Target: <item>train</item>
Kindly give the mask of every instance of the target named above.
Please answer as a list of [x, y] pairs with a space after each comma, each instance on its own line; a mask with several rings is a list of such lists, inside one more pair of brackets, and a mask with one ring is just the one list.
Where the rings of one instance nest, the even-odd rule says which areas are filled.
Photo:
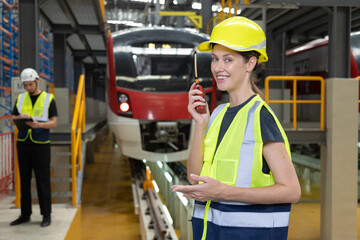
[[[286, 75], [295, 76], [320, 76], [325, 79], [328, 78], [328, 38], [322, 38], [320, 39], [316, 39], [307, 43], [300, 45], [286, 51], [286, 70], [285, 68]], [[358, 32], [352, 32], [350, 36], [350, 77], [354, 78], [359, 76], [360, 68], [360, 31]], [[305, 100], [316, 100], [320, 99], [319, 95], [320, 91], [320, 82], [312, 82], [306, 81], [304, 82], [298, 82], [297, 87], [297, 98]], [[320, 105], [312, 104], [300, 104], [297, 109], [298, 121], [309, 122], [315, 122], [320, 120]], [[292, 97], [292, 83], [287, 82], [286, 87]], [[360, 113], [360, 105], [358, 110]]]
[[[154, 27], [150, 28], [137, 28], [119, 31], [108, 35], [107, 52], [108, 61], [106, 81], [107, 100], [107, 117], [108, 125], [114, 135], [121, 153], [127, 157], [140, 160], [170, 162], [181, 161], [187, 159], [192, 139], [192, 133], [194, 129], [194, 123], [191, 116], [187, 111], [188, 97], [188, 92], [195, 79], [194, 56], [198, 44], [209, 39], [208, 35], [185, 29], [166, 27]], [[215, 81], [212, 76], [210, 68], [211, 60], [211, 53], [202, 53], [197, 54], [197, 73], [200, 84], [203, 88], [211, 112], [215, 108], [217, 95]]]
[[[298, 46], [286, 51], [286, 71], [287, 75], [298, 75], [321, 76], [328, 79], [328, 38], [314, 40], [302, 45]], [[350, 38], [350, 77], [353, 78], [359, 76], [360, 64], [360, 31], [351, 33]]]

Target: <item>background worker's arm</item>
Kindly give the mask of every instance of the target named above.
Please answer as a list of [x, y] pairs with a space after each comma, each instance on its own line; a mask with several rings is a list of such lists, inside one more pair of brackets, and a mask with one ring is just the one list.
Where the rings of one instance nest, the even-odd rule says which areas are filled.
[[21, 114], [19, 115], [11, 115], [10, 117], [10, 121], [11, 125], [14, 125], [14, 121], [12, 120], [16, 119], [27, 118], [31, 118], [30, 115], [26, 114]]
[[54, 116], [53, 118], [52, 116], [48, 122], [39, 122], [35, 120], [32, 122], [26, 122], [26, 124], [30, 126], [32, 128], [39, 128], [48, 129], [55, 128], [57, 125], [57, 116]]

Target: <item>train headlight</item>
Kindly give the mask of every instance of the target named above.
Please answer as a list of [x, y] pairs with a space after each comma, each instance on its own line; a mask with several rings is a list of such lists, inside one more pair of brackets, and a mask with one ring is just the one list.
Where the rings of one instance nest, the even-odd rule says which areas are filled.
[[120, 104], [121, 103], [123, 103], [128, 101], [128, 96], [125, 94], [121, 94], [119, 97]]
[[122, 102], [120, 105], [120, 110], [123, 112], [127, 112], [130, 108], [129, 104], [126, 102]]
[[130, 100], [127, 94], [119, 92], [118, 93], [118, 106], [119, 112], [118, 110], [119, 115], [121, 115], [127, 117], [132, 117], [132, 112], [131, 107]]

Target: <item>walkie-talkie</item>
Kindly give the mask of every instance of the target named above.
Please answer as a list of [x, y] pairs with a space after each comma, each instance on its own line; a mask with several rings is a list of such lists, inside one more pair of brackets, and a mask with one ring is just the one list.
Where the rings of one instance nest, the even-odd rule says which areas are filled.
[[[204, 98], [205, 98], [205, 94], [203, 89], [201, 85], [199, 84], [199, 80], [197, 74], [197, 58], [196, 51], [195, 51], [194, 55], [194, 59], [195, 75], [195, 80], [196, 86], [195, 84], [194, 89], [197, 89], [201, 91], [203, 93], [201, 94], [196, 94], [198, 97], [199, 95], [202, 96]], [[206, 109], [205, 106], [196, 106], [196, 111], [201, 114], [205, 114], [206, 113]], [[196, 102], [199, 102], [201, 100], [196, 100]]]

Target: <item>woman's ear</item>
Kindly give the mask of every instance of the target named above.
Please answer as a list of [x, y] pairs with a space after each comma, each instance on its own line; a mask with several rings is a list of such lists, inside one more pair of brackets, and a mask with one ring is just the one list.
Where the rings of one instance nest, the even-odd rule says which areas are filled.
[[247, 71], [253, 71], [257, 63], [257, 59], [254, 55], [253, 57], [251, 57], [247, 63]]

